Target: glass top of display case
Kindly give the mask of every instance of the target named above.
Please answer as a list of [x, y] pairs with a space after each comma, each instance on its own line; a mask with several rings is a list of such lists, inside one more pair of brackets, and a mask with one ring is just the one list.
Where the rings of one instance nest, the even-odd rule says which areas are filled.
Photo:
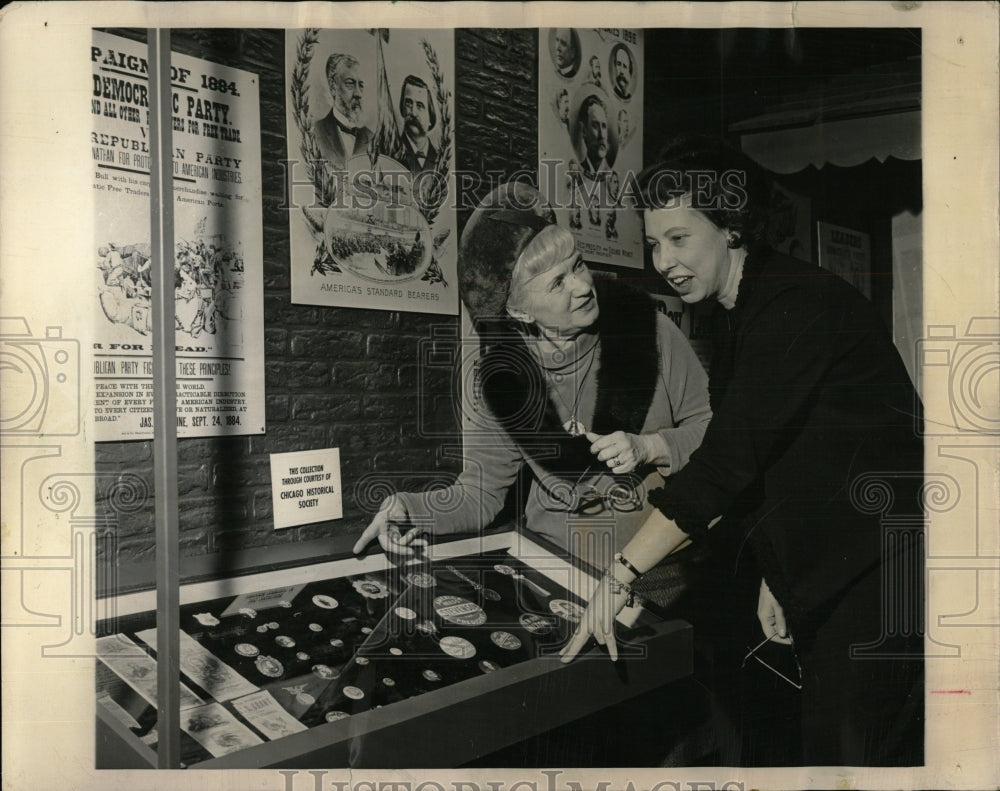
[[[380, 554], [182, 587], [180, 641], [182, 762], [190, 767], [331, 723], [358, 717], [535, 659], [554, 656], [578, 624], [593, 579], [526, 539], [503, 534], [430, 547], [427, 554], [395, 566]], [[98, 700], [105, 713], [154, 751], [156, 746], [156, 612], [152, 592], [118, 597], [115, 616], [101, 623], [98, 644]]]

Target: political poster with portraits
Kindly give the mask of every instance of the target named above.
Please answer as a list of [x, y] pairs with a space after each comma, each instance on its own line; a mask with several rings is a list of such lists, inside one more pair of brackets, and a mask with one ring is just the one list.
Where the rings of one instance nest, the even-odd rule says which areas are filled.
[[641, 223], [633, 202], [635, 179], [642, 167], [643, 41], [641, 29], [548, 28], [539, 31], [539, 188], [556, 210], [558, 222], [571, 230], [585, 259], [597, 263], [643, 268]]
[[[195, 437], [260, 433], [264, 432], [263, 272], [259, 90], [258, 77], [252, 73], [173, 53], [171, 62], [174, 241], [174, 294], [178, 437]], [[152, 298], [150, 215], [149, 69], [146, 44], [95, 31], [92, 38], [91, 159], [95, 214], [93, 257], [93, 304], [97, 317], [93, 347], [95, 389], [94, 416], [96, 441], [148, 439], [153, 437]]]
[[454, 116], [453, 112], [454, 38], [452, 30], [380, 29], [333, 30], [313, 28], [286, 32], [286, 57], [288, 162], [286, 194], [290, 225], [292, 303], [296, 303], [455, 315], [458, 311], [456, 223], [454, 205]]

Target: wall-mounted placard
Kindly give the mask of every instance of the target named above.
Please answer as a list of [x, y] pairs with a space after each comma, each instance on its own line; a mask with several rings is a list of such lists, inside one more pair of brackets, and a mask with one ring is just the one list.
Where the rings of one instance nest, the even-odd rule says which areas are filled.
[[270, 458], [274, 522], [275, 529], [342, 518], [343, 514], [339, 449], [335, 448], [272, 454]]

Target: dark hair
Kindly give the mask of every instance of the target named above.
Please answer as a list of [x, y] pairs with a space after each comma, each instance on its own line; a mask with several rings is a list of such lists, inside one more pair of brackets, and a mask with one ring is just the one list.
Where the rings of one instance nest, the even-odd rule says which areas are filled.
[[614, 46], [611, 52], [611, 62], [614, 63], [616, 54], [620, 51], [624, 51], [628, 62], [629, 73], [631, 77], [634, 70], [634, 64], [632, 55], [628, 47], [621, 43]]
[[581, 104], [577, 114], [577, 125], [581, 125], [586, 123], [589, 110], [593, 105], [599, 105], [607, 114], [607, 109], [606, 104], [602, 98], [597, 93], [592, 93], [585, 98]]
[[740, 151], [718, 138], [686, 135], [673, 138], [661, 150], [655, 162], [644, 169], [638, 176], [638, 201], [640, 209], [656, 209], [676, 205], [682, 196], [690, 194], [693, 208], [699, 211], [716, 226], [734, 232], [739, 242], [748, 246], [763, 242], [766, 237], [771, 182], [764, 170]]
[[405, 78], [400, 89], [399, 100], [399, 111], [401, 116], [406, 116], [403, 107], [403, 101], [406, 87], [409, 85], [422, 88], [426, 91], [430, 123], [427, 132], [435, 127], [436, 123], [436, 112], [434, 108], [434, 104], [429, 87], [424, 80], [417, 76], [411, 74]]

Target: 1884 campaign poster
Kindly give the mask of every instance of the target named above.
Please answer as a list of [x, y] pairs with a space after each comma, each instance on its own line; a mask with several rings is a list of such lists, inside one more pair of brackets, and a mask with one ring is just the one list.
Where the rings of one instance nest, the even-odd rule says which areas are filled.
[[579, 249], [588, 261], [642, 268], [642, 227], [630, 201], [635, 179], [642, 166], [643, 47], [641, 29], [550, 28], [539, 30], [539, 101], [538, 124], [539, 154], [539, 186], [555, 209], [559, 223], [573, 231]]
[[292, 302], [446, 314], [457, 314], [456, 251], [453, 162], [454, 131], [452, 99], [454, 45], [452, 31], [385, 29], [355, 30], [289, 30], [286, 39], [287, 119], [289, 158], [286, 184], [290, 217]]
[[[174, 270], [178, 431], [179, 437], [258, 433], [264, 430], [263, 390], [262, 245], [258, 83], [254, 74], [174, 54], [171, 65], [175, 252]], [[95, 31], [91, 51], [93, 90], [91, 99], [93, 188], [95, 192], [94, 289], [97, 317], [94, 347], [95, 427], [97, 441], [152, 438], [152, 386], [150, 196], [148, 122], [149, 90], [146, 45]]]

